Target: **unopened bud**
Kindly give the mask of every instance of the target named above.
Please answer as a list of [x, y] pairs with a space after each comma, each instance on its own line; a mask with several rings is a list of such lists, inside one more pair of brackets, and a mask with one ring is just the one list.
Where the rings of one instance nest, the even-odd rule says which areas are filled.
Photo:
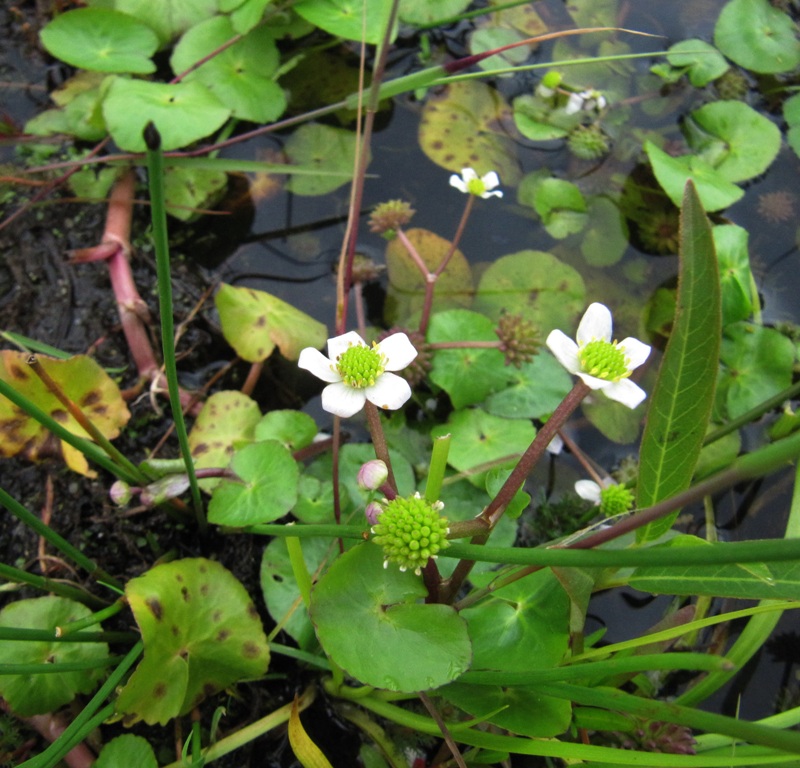
[[385, 508], [380, 503], [376, 502], [370, 502], [365, 509], [365, 516], [370, 526], [375, 525]]
[[124, 506], [129, 503], [133, 495], [130, 485], [120, 480], [113, 483], [109, 491], [109, 495], [113, 503], [119, 506]]
[[373, 491], [378, 489], [388, 480], [388, 470], [386, 465], [382, 460], [376, 459], [364, 463], [358, 472], [357, 479], [358, 486], [363, 490]]
[[184, 493], [190, 485], [188, 476], [184, 474], [176, 474], [167, 476], [150, 484], [143, 489], [140, 495], [140, 499], [143, 505], [150, 507], [163, 503]]

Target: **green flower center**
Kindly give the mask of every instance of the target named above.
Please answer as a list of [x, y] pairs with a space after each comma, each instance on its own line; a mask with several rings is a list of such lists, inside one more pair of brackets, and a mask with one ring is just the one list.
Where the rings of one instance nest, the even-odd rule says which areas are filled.
[[388, 502], [376, 525], [371, 528], [374, 535], [372, 540], [383, 548], [385, 560], [397, 563], [401, 570], [411, 569], [418, 571], [441, 550], [450, 545], [447, 540], [448, 520], [439, 514], [440, 504], [432, 504], [417, 495], [405, 498], [398, 498]]
[[611, 342], [599, 340], [594, 340], [581, 347], [578, 354], [583, 372], [598, 378], [611, 381], [618, 381], [629, 376], [630, 372], [624, 352]]
[[350, 387], [360, 389], [373, 386], [379, 376], [383, 373], [386, 360], [380, 353], [375, 346], [369, 347], [359, 344], [351, 346], [337, 358], [336, 369], [342, 378], [343, 382]]
[[600, 513], [608, 517], [624, 513], [628, 511], [633, 507], [634, 501], [634, 495], [631, 490], [620, 484], [616, 484], [602, 489], [600, 493]]
[[481, 196], [487, 192], [486, 185], [481, 178], [472, 178], [467, 183], [467, 188], [469, 193], [476, 196]]

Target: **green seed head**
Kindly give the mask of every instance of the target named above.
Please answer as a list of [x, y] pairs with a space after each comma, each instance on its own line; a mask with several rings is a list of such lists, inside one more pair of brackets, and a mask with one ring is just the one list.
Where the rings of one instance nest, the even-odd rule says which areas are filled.
[[450, 544], [447, 540], [448, 521], [438, 513], [443, 506], [440, 502], [432, 504], [417, 494], [411, 497], [394, 499], [388, 503], [372, 529], [374, 536], [373, 541], [383, 547], [386, 562], [396, 562], [403, 571], [410, 568], [418, 572], [424, 567], [428, 560]]
[[594, 340], [584, 345], [579, 351], [579, 358], [583, 372], [598, 378], [611, 381], [618, 381], [629, 376], [630, 372], [624, 352], [613, 343], [600, 340]]
[[631, 490], [620, 484], [616, 484], [602, 489], [600, 493], [600, 513], [605, 516], [609, 517], [627, 512], [633, 507], [634, 501], [634, 495]]
[[369, 347], [359, 344], [351, 346], [337, 358], [336, 368], [344, 383], [350, 387], [359, 389], [373, 386], [378, 378], [384, 371], [385, 359], [380, 353], [375, 346]]

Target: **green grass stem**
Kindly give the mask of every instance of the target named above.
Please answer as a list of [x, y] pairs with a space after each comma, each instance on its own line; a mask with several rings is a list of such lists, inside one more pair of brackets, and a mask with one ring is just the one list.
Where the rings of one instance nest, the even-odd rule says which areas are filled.
[[90, 606], [99, 608], [105, 605], [104, 601], [79, 587], [56, 580], [30, 573], [14, 567], [0, 563], [0, 578], [13, 583], [25, 584], [45, 592], [51, 593]]

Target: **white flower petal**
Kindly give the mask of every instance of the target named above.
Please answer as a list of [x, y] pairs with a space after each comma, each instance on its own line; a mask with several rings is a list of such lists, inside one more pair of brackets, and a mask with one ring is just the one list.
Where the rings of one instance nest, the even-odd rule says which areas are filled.
[[629, 408], [634, 409], [646, 398], [646, 392], [633, 382], [628, 379], [623, 379], [618, 382], [607, 382], [607, 386], [603, 388], [604, 393], [611, 399], [621, 403]]
[[487, 190], [492, 190], [496, 187], [499, 186], [500, 182], [498, 175], [495, 171], [490, 171], [481, 178]]
[[581, 110], [584, 100], [581, 94], [572, 93], [569, 98], [564, 108], [565, 114], [570, 115], [577, 113]]
[[316, 349], [310, 348], [306, 348], [301, 351], [298, 361], [298, 366], [302, 369], [307, 370], [317, 377], [328, 383], [341, 381], [341, 377], [332, 365], [331, 361]]
[[390, 371], [396, 371], [406, 367], [415, 359], [418, 353], [405, 333], [396, 333], [386, 338], [377, 345], [378, 351], [386, 357], [387, 361], [385, 366], [385, 370]]
[[498, 190], [494, 191], [488, 191], [484, 192], [481, 196], [482, 199], [487, 199], [491, 197], [496, 197], [503, 198], [503, 192]]
[[580, 322], [576, 336], [577, 341], [579, 346], [583, 346], [593, 340], [599, 340], [610, 342], [612, 337], [612, 316], [610, 310], [605, 305], [595, 302], [588, 307]]
[[580, 362], [578, 356], [578, 347], [576, 343], [560, 330], [556, 329], [551, 331], [546, 340], [546, 344], [550, 350], [558, 360], [570, 373], [574, 374], [578, 372], [580, 368]]
[[628, 360], [628, 366], [629, 370], [633, 370], [643, 364], [649, 356], [652, 347], [632, 337], [628, 337], [617, 344], [617, 348], [620, 349]]
[[363, 408], [366, 401], [365, 389], [352, 388], [341, 382], [330, 384], [323, 389], [322, 396], [322, 406], [325, 411], [344, 418], [352, 416]]
[[590, 375], [581, 371], [577, 371], [576, 373], [591, 390], [604, 390], [610, 386], [613, 382]]
[[599, 505], [600, 500], [601, 488], [596, 482], [589, 480], [580, 480], [575, 483], [575, 491], [581, 498]]
[[382, 409], [395, 410], [400, 408], [411, 396], [411, 388], [405, 379], [392, 373], [383, 373], [376, 381], [374, 385], [365, 389], [366, 399]]
[[328, 340], [328, 351], [330, 359], [335, 362], [339, 356], [347, 350], [349, 346], [358, 344], [367, 345], [357, 332], [351, 331], [344, 334], [332, 338]]
[[477, 172], [472, 168], [468, 167], [462, 169], [461, 176], [465, 183], [465, 184], [469, 184], [469, 182], [474, 180], [478, 178]]
[[450, 178], [449, 182], [451, 186], [455, 188], [459, 191], [463, 193], [467, 193], [468, 189], [466, 184], [460, 176], [456, 174], [452, 174]]
[[553, 455], [557, 455], [561, 453], [564, 446], [564, 442], [560, 435], [556, 434], [551, 440], [546, 447], [547, 452]]

